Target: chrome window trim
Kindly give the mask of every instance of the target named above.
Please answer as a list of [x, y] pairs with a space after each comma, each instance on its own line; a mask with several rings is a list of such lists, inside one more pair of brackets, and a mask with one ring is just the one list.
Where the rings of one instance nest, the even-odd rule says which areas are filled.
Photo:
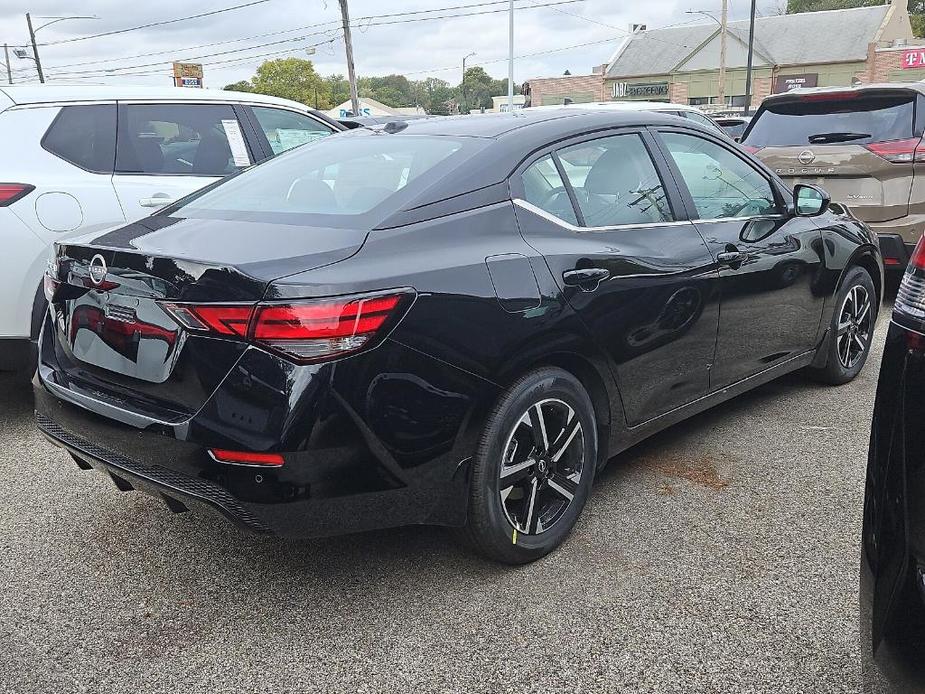
[[577, 226], [565, 221], [529, 202], [519, 198], [513, 198], [513, 203], [525, 210], [535, 214], [570, 231], [578, 233], [585, 232], [593, 232], [614, 231], [662, 227], [671, 226], [693, 225], [692, 220], [676, 220], [660, 222], [617, 225], [612, 226], [590, 227]]
[[779, 221], [785, 221], [790, 218], [788, 216], [779, 214], [777, 215], [759, 215], [739, 217], [709, 218], [700, 219], [700, 218], [692, 220], [695, 223], [699, 222], [708, 223], [715, 223], [731, 221], [754, 221], [758, 220]]

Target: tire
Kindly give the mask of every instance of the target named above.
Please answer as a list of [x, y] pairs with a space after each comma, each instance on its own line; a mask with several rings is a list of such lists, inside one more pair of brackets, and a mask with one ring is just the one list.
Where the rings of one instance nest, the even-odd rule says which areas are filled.
[[831, 337], [825, 347], [828, 353], [825, 366], [811, 371], [813, 376], [824, 383], [839, 385], [850, 382], [860, 373], [869, 354], [879, 307], [876, 291], [869, 273], [864, 268], [855, 266], [847, 271], [837, 295], [830, 330]]
[[[583, 509], [590, 491], [597, 462], [597, 433], [593, 405], [585, 389], [575, 377], [562, 369], [549, 367], [536, 370], [520, 378], [502, 396], [487, 420], [472, 466], [467, 524], [460, 532], [464, 540], [484, 557], [507, 564], [522, 564], [534, 561], [551, 552], [565, 540]], [[548, 443], [544, 449], [544, 429]]]

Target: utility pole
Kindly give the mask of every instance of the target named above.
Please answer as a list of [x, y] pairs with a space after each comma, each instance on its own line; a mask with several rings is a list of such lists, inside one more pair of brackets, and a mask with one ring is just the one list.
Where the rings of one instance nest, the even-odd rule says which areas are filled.
[[466, 96], [465, 82], [466, 68], [466, 62], [469, 57], [472, 57], [478, 55], [474, 52], [466, 55], [462, 60], [462, 79], [460, 87], [461, 102], [460, 107], [460, 113], [463, 114], [468, 112], [468, 106]]
[[513, 92], [514, 70], [514, 0], [510, 0], [509, 9], [509, 67], [508, 90], [508, 108], [509, 112], [513, 113]]
[[751, 0], [749, 34], [748, 41], [747, 64], [745, 88], [745, 101], [744, 114], [749, 116], [751, 109], [751, 100], [753, 55], [754, 39], [754, 31], [756, 12], [756, 0]]
[[351, 97], [351, 108], [355, 117], [360, 116], [360, 109], [354, 65], [353, 51], [351, 33], [347, 0], [339, 0], [341, 10], [345, 44], [348, 75]]
[[26, 13], [26, 18], [32, 46], [33, 50], [33, 56], [35, 61], [39, 79], [41, 84], [45, 82], [44, 75], [42, 67], [35, 37], [35, 32], [33, 29], [30, 13]]
[[720, 40], [720, 52], [718, 96], [719, 102], [724, 109], [726, 105], [725, 94], [726, 62], [727, 26], [728, 0], [722, 0]]
[[8, 80], [8, 84], [12, 85], [13, 83], [11, 68], [8, 45], [4, 43], [4, 57]]

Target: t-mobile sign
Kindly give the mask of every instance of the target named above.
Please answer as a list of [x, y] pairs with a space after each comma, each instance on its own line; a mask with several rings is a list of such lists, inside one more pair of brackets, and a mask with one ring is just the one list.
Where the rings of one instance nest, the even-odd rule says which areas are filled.
[[903, 50], [901, 65], [902, 69], [916, 69], [925, 68], [925, 48], [919, 48]]

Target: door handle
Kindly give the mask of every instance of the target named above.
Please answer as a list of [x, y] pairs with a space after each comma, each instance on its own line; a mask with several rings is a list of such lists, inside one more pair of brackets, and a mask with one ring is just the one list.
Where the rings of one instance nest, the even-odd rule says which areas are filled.
[[163, 194], [157, 194], [152, 197], [139, 199], [139, 203], [142, 207], [149, 208], [156, 208], [165, 206], [174, 203], [176, 200]]
[[737, 250], [733, 251], [726, 251], [717, 254], [717, 262], [730, 265], [738, 263], [741, 263], [747, 259], [748, 254]]
[[594, 291], [601, 282], [609, 278], [610, 274], [609, 270], [602, 268], [583, 268], [562, 272], [563, 281], [566, 286], [574, 286], [579, 288], [583, 291]]

